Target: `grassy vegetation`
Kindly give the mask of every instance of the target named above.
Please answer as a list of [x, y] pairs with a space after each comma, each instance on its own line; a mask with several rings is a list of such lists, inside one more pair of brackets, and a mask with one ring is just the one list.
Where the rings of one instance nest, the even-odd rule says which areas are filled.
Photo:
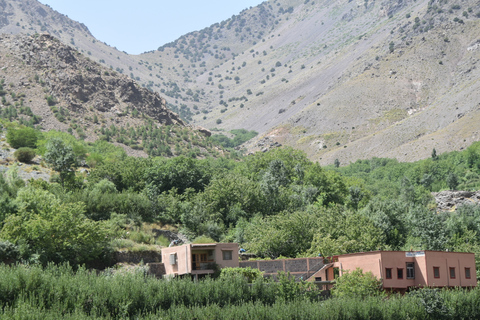
[[261, 277], [257, 277], [250, 286], [246, 278], [235, 276], [215, 280], [207, 279], [195, 283], [188, 279], [160, 280], [147, 276], [142, 270], [131, 273], [114, 273], [107, 271], [98, 275], [82, 268], [75, 271], [67, 265], [41, 267], [37, 266], [10, 266], [0, 265], [0, 275], [2, 279], [0, 283], [0, 316], [5, 319], [187, 319], [370, 319], [474, 319], [480, 316], [477, 306], [480, 301], [480, 289], [465, 290], [461, 289], [443, 290], [426, 288], [401, 296], [393, 295], [388, 298], [368, 296], [361, 298], [333, 298], [325, 300], [319, 297], [318, 292], [302, 283], [295, 283], [284, 276], [280, 282], [267, 282]]

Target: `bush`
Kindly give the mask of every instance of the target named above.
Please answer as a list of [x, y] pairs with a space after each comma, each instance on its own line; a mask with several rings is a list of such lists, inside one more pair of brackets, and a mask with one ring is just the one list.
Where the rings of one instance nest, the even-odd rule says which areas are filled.
[[370, 296], [380, 296], [385, 294], [382, 290], [382, 284], [381, 280], [376, 279], [376, 277], [370, 272], [363, 273], [362, 269], [358, 268], [351, 272], [345, 271], [344, 274], [336, 279], [336, 282], [332, 291], [332, 295], [336, 297], [349, 298], [366, 298]]
[[23, 147], [21, 148], [20, 148], [14, 152], [14, 155], [17, 160], [21, 162], [26, 163], [30, 162], [35, 156], [36, 154], [35, 150], [32, 149], [27, 147]]
[[250, 283], [254, 282], [257, 279], [259, 279], [263, 277], [263, 272], [258, 269], [253, 269], [250, 267], [245, 268], [239, 267], [237, 268], [225, 268], [221, 269], [220, 277], [223, 278], [229, 279], [239, 275], [242, 276]]
[[0, 262], [9, 262], [14, 261], [19, 258], [20, 254], [18, 247], [12, 243], [8, 241], [4, 241], [0, 240]]
[[48, 106], [54, 106], [57, 102], [55, 98], [51, 95], [47, 96], [46, 97], [46, 98]]
[[10, 128], [7, 133], [6, 138], [7, 136], [7, 141], [10, 145], [12, 147], [16, 149], [24, 147], [35, 148], [37, 143], [39, 132], [32, 128], [26, 127], [17, 129], [13, 128]]

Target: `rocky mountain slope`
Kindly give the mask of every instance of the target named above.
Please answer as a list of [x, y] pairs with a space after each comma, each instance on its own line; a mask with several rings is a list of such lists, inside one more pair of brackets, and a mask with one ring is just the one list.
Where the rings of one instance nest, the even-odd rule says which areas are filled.
[[281, 144], [292, 145], [305, 151], [313, 159], [327, 165], [338, 159], [343, 163], [369, 157], [395, 157], [403, 161], [411, 161], [429, 156], [433, 147], [439, 152], [460, 149], [479, 139], [476, 123], [479, 116], [479, 77], [477, 65], [480, 57], [480, 3], [472, 0], [413, 0], [353, 1], [271, 0], [202, 30], [188, 34], [174, 42], [138, 56], [128, 56], [94, 39], [85, 27], [33, 0], [0, 1], [3, 11], [0, 26], [2, 32], [46, 31], [114, 70], [135, 79], [144, 86], [165, 96], [169, 107], [179, 112], [185, 120], [210, 128], [216, 127], [223, 129], [243, 128], [260, 132], [259, 139], [248, 145], [252, 151]]
[[[205, 142], [205, 135], [188, 126], [174, 113], [166, 108], [166, 102], [160, 95], [138, 85], [134, 80], [103, 67], [69, 46], [63, 44], [57, 39], [47, 34], [29, 36], [20, 34], [16, 36], [4, 35], [0, 36], [0, 76], [1, 116], [10, 120], [18, 120], [29, 125], [39, 125], [44, 129], [55, 129], [69, 132], [89, 141], [99, 138], [122, 144], [131, 154], [146, 155], [146, 151], [151, 151], [159, 146], [154, 141], [160, 128], [167, 127], [165, 134], [170, 137], [177, 136], [176, 144], [190, 144], [192, 139]], [[174, 142], [166, 142], [162, 144], [163, 151], [169, 149], [168, 155], [173, 153]], [[147, 150], [147, 145], [151, 145], [151, 150]]]

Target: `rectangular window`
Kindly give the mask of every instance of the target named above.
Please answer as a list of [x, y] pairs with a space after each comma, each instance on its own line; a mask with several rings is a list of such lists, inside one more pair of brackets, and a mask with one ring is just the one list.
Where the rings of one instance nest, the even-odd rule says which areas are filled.
[[406, 270], [407, 274], [406, 275], [407, 279], [415, 279], [414, 264], [413, 262], [407, 262], [406, 265]]
[[177, 254], [175, 253], [171, 253], [169, 257], [170, 263], [170, 265], [175, 265], [177, 262]]
[[466, 279], [471, 279], [470, 268], [465, 268], [465, 275]]
[[232, 251], [222, 251], [223, 256], [223, 260], [232, 260]]
[[397, 268], [397, 279], [403, 279], [403, 268]]
[[392, 268], [386, 268], [386, 272], [385, 275], [386, 279], [392, 279]]
[[440, 274], [439, 267], [433, 267], [434, 277], [435, 278], [440, 278]]
[[455, 279], [456, 275], [455, 277], [455, 269], [454, 267], [450, 267], [449, 270], [450, 274], [450, 278], [453, 279]]

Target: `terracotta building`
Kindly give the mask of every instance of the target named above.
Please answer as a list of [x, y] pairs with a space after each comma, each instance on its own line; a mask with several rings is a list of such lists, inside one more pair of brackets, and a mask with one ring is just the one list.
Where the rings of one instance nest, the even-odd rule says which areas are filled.
[[162, 249], [162, 261], [165, 267], [165, 274], [168, 276], [177, 276], [187, 274], [198, 276], [214, 273], [216, 266], [221, 268], [228, 267], [239, 267], [238, 253], [239, 249], [238, 244], [234, 243], [209, 243], [207, 244], [188, 244], [166, 248]]
[[371, 271], [376, 278], [381, 279], [385, 290], [404, 292], [411, 287], [427, 286], [432, 287], [473, 287], [477, 285], [476, 274], [475, 257], [473, 253], [434, 251], [374, 251], [341, 255], [332, 257], [329, 263], [311, 277], [309, 281], [323, 282], [325, 289], [331, 288], [332, 284], [326, 284], [342, 274], [346, 270], [353, 270], [359, 268], [366, 272]]

